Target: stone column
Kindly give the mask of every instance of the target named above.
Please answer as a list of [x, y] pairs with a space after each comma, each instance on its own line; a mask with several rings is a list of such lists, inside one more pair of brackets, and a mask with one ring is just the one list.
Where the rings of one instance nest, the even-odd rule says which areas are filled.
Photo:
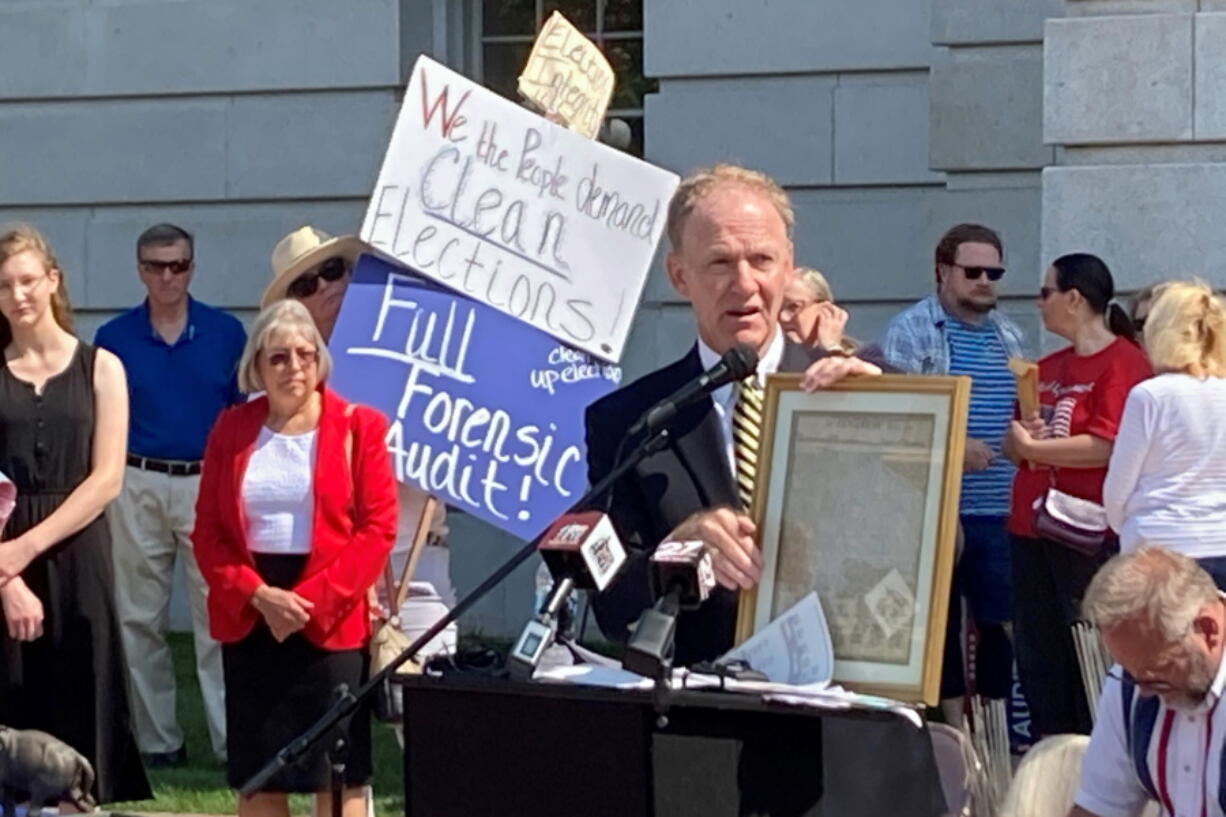
[[1199, 275], [1218, 285], [1226, 283], [1226, 4], [1222, 0], [1066, 0], [1066, 18], [1047, 20], [1044, 33], [1044, 141], [1056, 147], [1055, 164], [1042, 172], [1042, 246], [1045, 263], [1066, 252], [1087, 251], [1100, 255], [1114, 271], [1118, 289], [1129, 292], [1161, 279]]

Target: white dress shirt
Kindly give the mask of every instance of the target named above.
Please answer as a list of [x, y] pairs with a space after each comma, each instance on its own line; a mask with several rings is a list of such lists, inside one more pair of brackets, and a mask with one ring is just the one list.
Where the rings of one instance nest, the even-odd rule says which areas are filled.
[[1136, 385], [1127, 397], [1103, 489], [1104, 505], [1110, 525], [1119, 532], [1123, 552], [1147, 545], [1157, 545], [1176, 550], [1194, 559], [1226, 555], [1226, 379], [1211, 377], [1202, 380], [1185, 374], [1163, 374]]
[[[734, 384], [727, 384], [715, 390], [711, 395], [723, 434], [727, 461], [735, 481], [735, 458], [732, 431], [732, 418], [734, 406], [735, 392]], [[766, 377], [777, 372], [785, 348], [783, 331], [778, 326], [766, 350], [760, 357], [756, 373], [759, 385], [765, 387]], [[704, 372], [720, 362], [721, 355], [716, 353], [699, 338], [698, 345], [701, 364]]]
[[[1149, 742], [1147, 765], [1165, 817], [1226, 817], [1219, 801], [1223, 747], [1226, 742], [1226, 706], [1218, 706], [1226, 683], [1226, 663], [1224, 659], [1204, 700], [1194, 708], [1174, 708], [1161, 702]], [[1140, 815], [1150, 797], [1138, 778], [1125, 729], [1121, 682], [1110, 676], [1105, 683], [1088, 749], [1083, 760], [1081, 784], [1074, 803], [1100, 817], [1134, 817]], [[1123, 675], [1117, 665], [1112, 675]]]

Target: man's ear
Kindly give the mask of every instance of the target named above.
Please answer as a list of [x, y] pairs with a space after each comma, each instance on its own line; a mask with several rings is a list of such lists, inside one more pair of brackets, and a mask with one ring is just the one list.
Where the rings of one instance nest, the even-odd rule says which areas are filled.
[[683, 266], [682, 262], [676, 251], [671, 251], [666, 255], [665, 262], [666, 271], [670, 282], [673, 287], [685, 300], [690, 301], [689, 283], [685, 280]]
[[1216, 647], [1222, 638], [1222, 628], [1218, 621], [1211, 613], [1209, 609], [1205, 608], [1200, 611], [1192, 623], [1193, 631], [1201, 635], [1210, 648]]

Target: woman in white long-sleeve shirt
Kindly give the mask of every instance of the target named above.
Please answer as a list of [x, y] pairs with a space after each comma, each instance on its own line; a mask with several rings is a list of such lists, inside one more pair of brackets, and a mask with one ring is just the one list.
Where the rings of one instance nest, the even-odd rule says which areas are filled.
[[1226, 589], [1226, 303], [1201, 281], [1168, 283], [1158, 290], [1147, 319], [1144, 344], [1157, 376], [1135, 386], [1128, 396], [1104, 486], [1104, 503], [1110, 524], [1119, 534], [1124, 552], [1146, 545], [1163, 546], [1197, 559]]

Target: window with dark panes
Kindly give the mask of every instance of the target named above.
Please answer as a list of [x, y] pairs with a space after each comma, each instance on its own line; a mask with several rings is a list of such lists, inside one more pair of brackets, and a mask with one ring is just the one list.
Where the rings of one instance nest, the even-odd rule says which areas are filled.
[[485, 86], [518, 102], [517, 79], [526, 62], [534, 40], [543, 23], [555, 10], [560, 11], [598, 45], [609, 61], [616, 75], [616, 87], [606, 116], [621, 118], [630, 126], [632, 136], [629, 153], [642, 157], [644, 141], [643, 110], [644, 94], [656, 91], [656, 82], [643, 76], [643, 23], [642, 0], [478, 0], [480, 5], [480, 47], [479, 72]]

